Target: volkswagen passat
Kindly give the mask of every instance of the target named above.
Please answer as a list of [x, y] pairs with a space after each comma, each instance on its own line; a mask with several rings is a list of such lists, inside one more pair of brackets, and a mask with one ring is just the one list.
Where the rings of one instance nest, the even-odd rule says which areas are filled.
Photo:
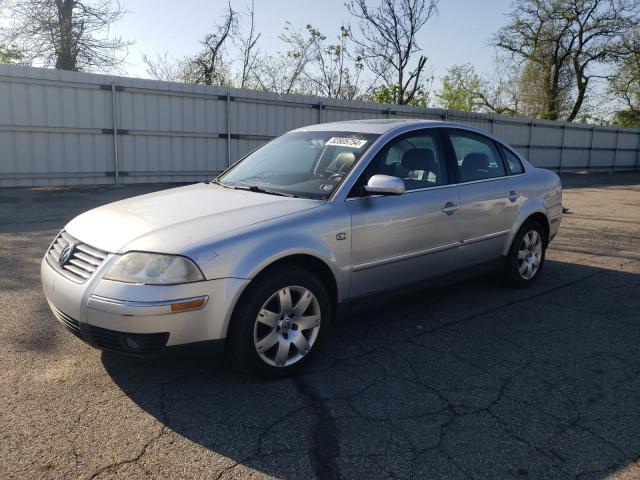
[[88, 211], [69, 222], [49, 246], [41, 265], [42, 285], [54, 315], [73, 333], [98, 349], [141, 356], [156, 353], [168, 347], [204, 342], [226, 343], [227, 351], [237, 366], [275, 377], [288, 374], [304, 366], [317, 350], [334, 322], [364, 300], [431, 284], [440, 284], [468, 273], [499, 268], [508, 282], [517, 287], [528, 287], [541, 275], [547, 247], [558, 231], [562, 213], [560, 180], [555, 173], [533, 167], [512, 148], [480, 130], [453, 123], [399, 120], [373, 120], [314, 125], [287, 133], [258, 148], [210, 182], [181, 187], [124, 200]]

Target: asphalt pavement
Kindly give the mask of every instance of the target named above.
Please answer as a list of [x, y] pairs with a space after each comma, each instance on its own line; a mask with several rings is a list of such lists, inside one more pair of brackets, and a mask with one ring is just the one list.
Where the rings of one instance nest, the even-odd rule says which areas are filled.
[[367, 479], [385, 478], [466, 479], [639, 479], [640, 469], [640, 174], [565, 176], [564, 204], [569, 210], [549, 251], [543, 275], [531, 290], [512, 290], [488, 276], [439, 290], [416, 293], [338, 325], [310, 369], [297, 378], [270, 382], [237, 374], [222, 360], [199, 355], [178, 355], [146, 361], [118, 357], [89, 348], [58, 325], [48, 309], [40, 287], [39, 263], [49, 242], [66, 221], [85, 210], [104, 203], [170, 186], [157, 185], [0, 190], [0, 479], [51, 478], [272, 478]]

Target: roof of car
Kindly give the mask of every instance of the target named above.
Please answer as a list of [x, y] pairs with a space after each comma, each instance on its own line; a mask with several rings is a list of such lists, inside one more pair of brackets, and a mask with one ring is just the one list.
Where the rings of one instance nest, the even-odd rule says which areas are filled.
[[398, 118], [396, 119], [379, 119], [357, 120], [334, 122], [311, 125], [297, 129], [297, 131], [347, 131], [365, 133], [382, 134], [399, 127], [412, 125], [421, 126], [419, 125], [432, 126], [447, 126], [452, 124], [450, 122], [446, 122], [430, 120], [403, 119]]

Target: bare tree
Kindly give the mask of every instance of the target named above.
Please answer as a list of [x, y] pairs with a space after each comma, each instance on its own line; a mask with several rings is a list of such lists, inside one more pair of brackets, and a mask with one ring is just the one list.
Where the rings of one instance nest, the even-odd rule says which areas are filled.
[[255, 23], [255, 16], [254, 1], [252, 0], [250, 8], [247, 8], [247, 15], [249, 19], [249, 32], [246, 38], [241, 38], [239, 41], [242, 54], [242, 67], [240, 75], [240, 88], [246, 88], [254, 72], [259, 52], [257, 45], [257, 43], [262, 33], [256, 32]]
[[126, 11], [117, 0], [6, 0], [4, 8], [11, 14], [11, 21], [4, 26], [0, 35], [3, 41], [16, 46], [29, 61], [62, 70], [85, 71], [107, 71], [122, 64], [127, 47], [131, 44], [121, 38], [109, 35], [109, 27], [122, 18]]
[[437, 14], [438, 0], [381, 0], [380, 5], [373, 9], [368, 6], [366, 0], [348, 0], [346, 4], [348, 10], [358, 21], [360, 36], [350, 35], [357, 46], [357, 52], [375, 76], [374, 85], [380, 80], [393, 94], [393, 102], [399, 104], [409, 104], [419, 92], [421, 85], [421, 78], [428, 58], [421, 54], [417, 55], [421, 50], [417, 42], [417, 34], [428, 21]]
[[227, 42], [236, 34], [238, 21], [238, 15], [229, 2], [224, 16], [221, 23], [214, 25], [214, 31], [206, 35], [201, 42], [203, 49], [200, 54], [191, 60], [190, 65], [186, 73], [188, 80], [194, 83], [200, 83], [208, 85], [229, 85], [231, 82], [229, 70], [229, 65], [224, 58], [226, 51]]
[[364, 66], [361, 58], [350, 54], [347, 43], [350, 35], [348, 27], [341, 26], [336, 43], [327, 43], [327, 38], [315, 27], [307, 24], [307, 29], [310, 39], [310, 61], [305, 73], [313, 86], [316, 94], [331, 98], [352, 99], [356, 98], [360, 92], [359, 78]]
[[147, 55], [143, 53], [143, 62], [146, 66], [147, 75], [156, 80], [175, 82], [187, 82], [186, 73], [188, 70], [189, 59], [177, 59], [169, 55], [168, 51], [162, 54], [158, 53], [155, 58], [151, 58]]
[[[499, 30], [493, 39], [494, 45], [524, 63], [528, 62], [536, 65], [537, 74], [542, 79], [544, 86], [544, 108], [540, 116], [554, 120], [564, 117], [573, 122], [583, 106], [592, 79], [607, 77], [606, 66], [619, 60], [626, 53], [623, 47], [625, 38], [638, 24], [638, 11], [640, 4], [639, 0], [517, 0], [510, 15], [510, 22]], [[572, 102], [563, 113], [562, 99], [567, 89], [571, 89]]]
[[265, 55], [257, 59], [255, 68], [256, 78], [256, 88], [281, 94], [302, 93], [309, 93], [309, 86], [303, 74], [310, 60], [310, 41], [292, 28], [291, 23], [286, 23], [285, 31], [279, 38], [288, 47], [286, 52], [279, 52], [274, 55]]

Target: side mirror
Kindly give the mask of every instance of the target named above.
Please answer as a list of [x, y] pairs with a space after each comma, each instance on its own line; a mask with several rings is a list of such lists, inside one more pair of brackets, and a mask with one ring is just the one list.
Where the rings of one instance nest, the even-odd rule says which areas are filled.
[[372, 176], [365, 187], [365, 190], [370, 193], [386, 194], [399, 195], [405, 193], [405, 186], [404, 181], [400, 178], [386, 175], [378, 174]]

